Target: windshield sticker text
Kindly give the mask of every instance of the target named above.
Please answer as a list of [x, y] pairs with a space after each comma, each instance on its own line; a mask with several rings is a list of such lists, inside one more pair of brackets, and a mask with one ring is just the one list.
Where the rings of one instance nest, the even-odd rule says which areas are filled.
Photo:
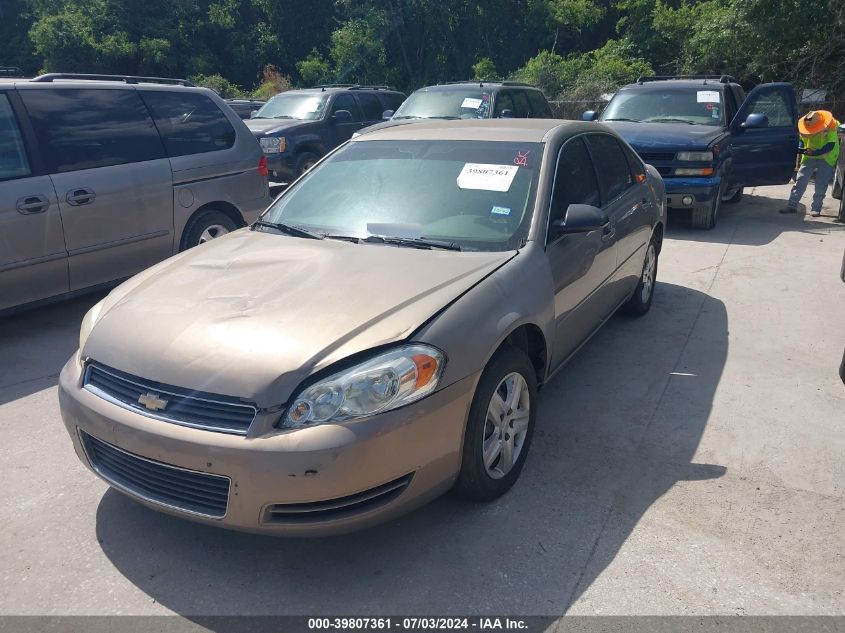
[[491, 210], [491, 214], [495, 215], [504, 216], [509, 216], [511, 213], [511, 208], [498, 206], [493, 206]]
[[482, 101], [481, 99], [473, 98], [465, 98], [461, 104], [461, 108], [476, 109], [481, 105]]
[[490, 191], [507, 192], [511, 185], [519, 168], [518, 166], [484, 164], [466, 163], [456, 180], [459, 188], [463, 189], [486, 190]]
[[517, 149], [517, 155], [514, 160], [514, 164], [518, 166], [527, 166], [528, 162], [528, 156], [531, 150], [523, 152]]
[[720, 103], [720, 95], [718, 91], [697, 91], [697, 103]]

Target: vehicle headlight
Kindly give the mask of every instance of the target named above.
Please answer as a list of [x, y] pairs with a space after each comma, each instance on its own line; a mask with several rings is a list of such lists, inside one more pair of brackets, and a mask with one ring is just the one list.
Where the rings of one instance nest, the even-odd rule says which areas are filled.
[[337, 373], [306, 388], [293, 399], [281, 422], [282, 428], [304, 428], [330, 422], [344, 421], [372, 415], [400, 407], [420, 399], [434, 391], [440, 379], [445, 362], [443, 352], [426, 345], [415, 344], [401, 347], [379, 355], [372, 359]]
[[263, 137], [258, 140], [265, 154], [274, 153], [281, 153], [285, 151], [286, 147], [286, 141], [285, 137]]
[[101, 300], [90, 309], [83, 318], [80, 328], [79, 341], [79, 349], [82, 350], [94, 326], [99, 319], [104, 300]]
[[708, 162], [713, 160], [714, 156], [712, 151], [683, 151], [677, 153], [676, 158], [680, 161], [693, 161]]

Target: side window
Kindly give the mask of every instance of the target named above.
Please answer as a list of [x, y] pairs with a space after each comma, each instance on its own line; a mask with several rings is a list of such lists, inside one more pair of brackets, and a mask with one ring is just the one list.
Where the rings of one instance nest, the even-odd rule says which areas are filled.
[[16, 119], [7, 95], [0, 93], [0, 181], [24, 177], [30, 175], [31, 171], [24, 146], [22, 136]]
[[794, 120], [792, 107], [788, 102], [784, 90], [777, 88], [766, 89], [764, 88], [755, 94], [752, 98], [747, 114], [757, 113], [764, 114], [768, 117], [769, 123], [769, 127], [794, 127]]
[[530, 104], [531, 104], [532, 116], [536, 118], [552, 118], [550, 107], [544, 97], [539, 91], [533, 90], [528, 90], [527, 94]]
[[513, 95], [515, 107], [515, 116], [518, 118], [529, 118], [532, 116], [531, 111], [532, 109], [530, 105], [526, 94], [522, 91], [515, 91]]
[[143, 91], [142, 96], [153, 114], [154, 119], [163, 140], [168, 156], [173, 157], [210, 152], [231, 148], [235, 141], [235, 131], [228, 119], [218, 106], [205, 95], [188, 92], [162, 91]]
[[634, 179], [637, 183], [641, 183], [645, 181], [646, 175], [645, 167], [641, 159], [628, 147], [623, 144], [620, 144], [629, 166], [630, 171]]
[[145, 106], [134, 90], [82, 89], [33, 89], [19, 91], [36, 132], [36, 136], [50, 173], [57, 173], [153, 160], [165, 157], [161, 140]]
[[569, 141], [564, 145], [559, 154], [550, 211], [549, 223], [565, 219], [567, 208], [572, 204], [587, 204], [600, 207], [600, 199], [599, 188], [591, 158], [584, 144], [583, 140], [579, 137]]
[[332, 106], [330, 114], [333, 115], [340, 110], [348, 110], [352, 115], [352, 121], [359, 122], [361, 121], [360, 113], [354, 98], [351, 94], [341, 94], [336, 97]]
[[356, 96], [363, 112], [364, 120], [371, 121], [381, 120], [382, 118], [383, 109], [381, 103], [375, 95], [368, 93], [358, 93]]
[[608, 203], [623, 193], [633, 184], [633, 178], [626, 158], [619, 143], [612, 136], [605, 134], [589, 134], [588, 138], [591, 154], [596, 165], [598, 171], [603, 203]]
[[382, 102], [383, 105], [382, 114], [384, 110], [393, 110], [395, 111], [401, 106], [405, 99], [405, 95], [398, 93], [380, 93], [378, 95]]
[[496, 102], [493, 117], [496, 118], [501, 117], [503, 110], [509, 110], [515, 114], [515, 106], [510, 92], [502, 91], [496, 97]]

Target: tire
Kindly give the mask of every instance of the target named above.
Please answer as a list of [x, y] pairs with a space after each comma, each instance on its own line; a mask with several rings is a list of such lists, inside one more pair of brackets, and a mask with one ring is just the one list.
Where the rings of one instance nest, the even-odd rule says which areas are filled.
[[738, 203], [743, 199], [744, 193], [744, 188], [740, 186], [732, 191], [727, 191], [722, 199], [722, 203], [734, 204]]
[[232, 219], [223, 212], [213, 209], [209, 209], [200, 213], [190, 220], [183, 233], [183, 237], [180, 246], [180, 251], [183, 251], [221, 236], [239, 228]]
[[836, 169], [831, 194], [834, 199], [841, 200], [843, 199], [843, 180], [845, 177], [845, 171], [842, 166], [837, 166]]
[[[499, 497], [511, 488], [519, 476], [524, 465], [533, 435], [537, 406], [537, 382], [534, 367], [525, 353], [517, 348], [508, 346], [497, 351], [484, 370], [480, 379], [471, 405], [464, 438], [461, 469], [455, 487], [455, 492], [461, 496], [475, 501], [488, 501]], [[507, 407], [495, 424], [492, 416], [494, 396]], [[494, 458], [485, 466], [485, 447]], [[517, 416], [509, 405], [518, 401]], [[506, 454], [517, 456], [507, 462]], [[511, 400], [511, 394], [518, 394], [517, 400]], [[519, 432], [507, 434], [515, 428], [519, 428]], [[503, 450], [508, 445], [511, 451]]]
[[313, 153], [309, 152], [303, 152], [297, 157], [294, 174], [295, 178], [298, 178], [306, 172], [318, 161], [320, 157]]
[[647, 247], [642, 273], [634, 293], [630, 299], [622, 306], [621, 311], [625, 314], [632, 316], [639, 317], [644, 315], [649, 311], [653, 298], [656, 285], [656, 279], [658, 268], [658, 253], [656, 241], [653, 236]]
[[724, 186], [724, 179], [720, 184], [718, 191], [715, 193], [711, 202], [699, 204], [695, 204], [692, 209], [691, 222], [693, 228], [699, 229], [710, 230], [714, 228], [718, 220], [718, 216], [721, 205]]

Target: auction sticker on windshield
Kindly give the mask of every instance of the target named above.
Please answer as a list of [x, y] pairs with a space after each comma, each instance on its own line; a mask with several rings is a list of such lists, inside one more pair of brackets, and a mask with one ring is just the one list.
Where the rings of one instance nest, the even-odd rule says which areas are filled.
[[475, 98], [465, 98], [462, 103], [461, 108], [476, 109], [481, 105], [483, 99]]
[[697, 103], [720, 103], [720, 95], [718, 91], [697, 91]]
[[457, 179], [458, 188], [465, 189], [486, 190], [490, 191], [507, 192], [511, 185], [519, 168], [518, 166], [466, 163]]

